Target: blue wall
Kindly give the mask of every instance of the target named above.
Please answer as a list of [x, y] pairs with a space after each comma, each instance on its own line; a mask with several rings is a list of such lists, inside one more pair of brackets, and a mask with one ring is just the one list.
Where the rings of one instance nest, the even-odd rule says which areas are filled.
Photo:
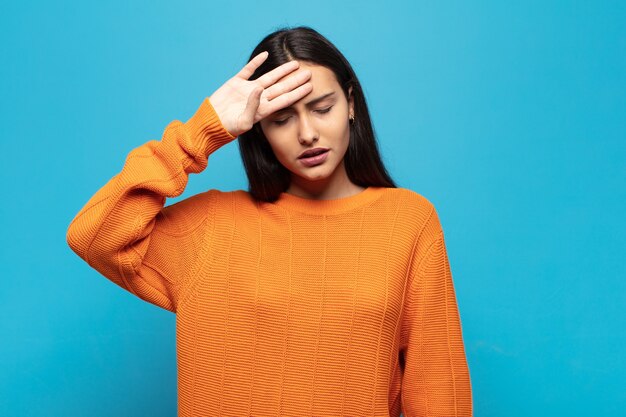
[[[150, 139], [159, 139], [169, 121], [188, 119], [202, 101], [244, 65], [251, 50], [263, 36], [283, 25], [310, 25], [332, 40], [348, 57], [363, 84], [386, 165], [399, 185], [423, 194], [437, 206], [444, 227], [461, 316], [473, 387], [475, 417], [615, 416], [626, 407], [625, 383], [626, 227], [626, 9], [624, 1], [481, 1], [345, 2], [319, 0], [315, 2], [210, 2], [206, 1], [6, 2], [0, 7], [2, 62], [0, 69], [1, 167], [5, 202], [1, 207], [2, 263], [0, 338], [0, 416], [171, 416], [176, 414], [175, 315], [133, 297], [94, 271], [71, 251], [65, 241], [66, 226], [91, 195], [122, 168], [127, 152]], [[185, 193], [168, 204], [210, 188], [237, 189], [247, 185], [235, 141], [213, 155], [205, 172], [191, 177]]]

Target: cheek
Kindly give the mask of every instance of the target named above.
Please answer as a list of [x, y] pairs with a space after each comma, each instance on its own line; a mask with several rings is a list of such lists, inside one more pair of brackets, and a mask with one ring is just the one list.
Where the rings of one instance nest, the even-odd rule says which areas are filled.
[[[291, 161], [289, 155], [298, 150], [301, 146], [297, 139], [297, 129], [284, 126], [281, 130], [266, 126], [262, 131], [277, 158], [283, 163]], [[350, 128], [342, 116], [337, 116], [327, 120], [320, 120], [316, 127], [320, 138], [325, 141], [330, 146], [338, 150], [346, 150], [349, 144], [350, 134]]]
[[274, 154], [279, 161], [284, 165], [288, 163], [289, 159], [290, 151], [293, 152], [292, 148], [291, 151], [287, 140], [281, 135], [276, 135], [276, 134], [270, 138], [266, 137]]
[[335, 121], [333, 124], [333, 128], [332, 132], [329, 132], [336, 141], [335, 145], [343, 148], [347, 148], [349, 143], [350, 137], [350, 127], [343, 119]]

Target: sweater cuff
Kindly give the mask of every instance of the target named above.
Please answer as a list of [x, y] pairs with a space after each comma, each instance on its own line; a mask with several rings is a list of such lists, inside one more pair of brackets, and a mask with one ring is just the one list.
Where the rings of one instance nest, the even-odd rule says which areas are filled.
[[198, 152], [203, 154], [208, 157], [212, 153], [222, 146], [237, 138], [231, 135], [222, 124], [215, 110], [211, 104], [208, 97], [205, 97], [195, 114], [184, 123], [184, 128], [192, 139], [199, 144]]

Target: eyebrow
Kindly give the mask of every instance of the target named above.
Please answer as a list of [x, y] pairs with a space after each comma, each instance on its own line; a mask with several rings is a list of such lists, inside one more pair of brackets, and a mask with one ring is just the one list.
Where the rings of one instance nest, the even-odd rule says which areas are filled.
[[[325, 99], [334, 95], [335, 95], [335, 91], [333, 91], [328, 93], [324, 94], [305, 103], [305, 106], [310, 107]], [[291, 110], [293, 110], [293, 105], [286, 107], [276, 111], [274, 114], [276, 115]]]

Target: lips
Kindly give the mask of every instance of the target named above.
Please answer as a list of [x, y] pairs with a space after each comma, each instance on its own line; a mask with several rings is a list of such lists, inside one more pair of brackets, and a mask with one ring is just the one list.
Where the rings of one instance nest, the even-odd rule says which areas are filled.
[[329, 150], [327, 149], [329, 148], [314, 148], [305, 151], [301, 153], [298, 159], [310, 157], [321, 154], [322, 153]]

